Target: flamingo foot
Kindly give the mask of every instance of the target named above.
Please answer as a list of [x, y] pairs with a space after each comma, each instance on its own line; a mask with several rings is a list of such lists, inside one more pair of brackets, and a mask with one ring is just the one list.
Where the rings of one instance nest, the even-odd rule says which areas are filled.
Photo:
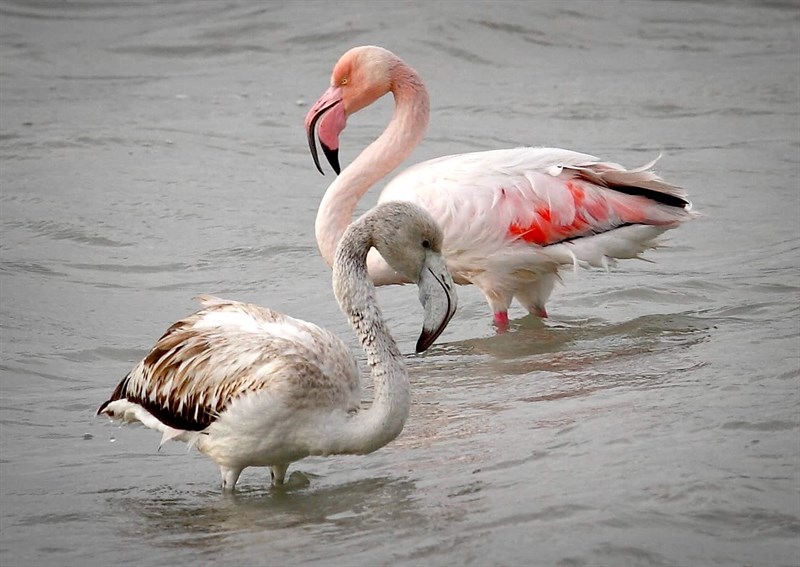
[[548, 314], [546, 309], [543, 307], [538, 307], [534, 310], [534, 314], [541, 318], [548, 318]]
[[499, 311], [494, 313], [494, 323], [497, 328], [499, 332], [504, 332], [508, 330], [509, 322], [507, 311]]

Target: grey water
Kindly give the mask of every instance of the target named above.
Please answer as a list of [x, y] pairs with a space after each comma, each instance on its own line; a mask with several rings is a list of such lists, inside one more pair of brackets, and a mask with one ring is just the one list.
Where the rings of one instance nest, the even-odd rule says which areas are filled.
[[[0, 4], [0, 535], [0, 565], [7, 566], [157, 565], [696, 566], [800, 566], [800, 5], [795, 1], [393, 2], [207, 2], [4, 0]], [[236, 495], [223, 495], [214, 463], [176, 443], [157, 450], [159, 435], [143, 428], [119, 428], [93, 413], [167, 325], [195, 309], [191, 297], [205, 292], [262, 304], [330, 328], [358, 347], [332, 296], [329, 271], [317, 253], [312, 229], [317, 205], [333, 174], [321, 177], [310, 160], [303, 127], [304, 113], [327, 85], [333, 64], [345, 50], [365, 43], [391, 48], [419, 71], [431, 92], [432, 114], [428, 135], [408, 163], [447, 154], [523, 145], [563, 146], [634, 167], [663, 154], [656, 169], [667, 179], [688, 189], [700, 218], [669, 233], [663, 247], [607, 270], [568, 271], [549, 303], [550, 318], [539, 322], [515, 307], [511, 332], [497, 335], [482, 296], [472, 288], [459, 288], [460, 310], [430, 353], [408, 357], [414, 404], [405, 430], [395, 442], [368, 456], [307, 459], [291, 466], [311, 480], [282, 490], [271, 489], [267, 469], [246, 469]], [[411, 353], [421, 321], [414, 288], [381, 288], [380, 305], [404, 352]], [[341, 161], [347, 165], [390, 119], [391, 99], [352, 116], [342, 138]], [[358, 206], [361, 212], [376, 202], [377, 188]]]

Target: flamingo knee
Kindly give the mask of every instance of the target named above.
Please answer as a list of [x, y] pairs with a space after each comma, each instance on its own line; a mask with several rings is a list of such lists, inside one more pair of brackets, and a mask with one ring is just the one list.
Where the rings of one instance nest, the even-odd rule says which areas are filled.
[[287, 471], [289, 464], [280, 464], [278, 465], [273, 465], [270, 467], [272, 484], [275, 486], [279, 486], [284, 484], [285, 475]]
[[241, 473], [241, 469], [230, 468], [226, 467], [220, 467], [220, 470], [222, 482], [222, 489], [226, 491], [232, 491], [234, 490], [239, 477]]
[[507, 311], [495, 311], [494, 314], [494, 323], [500, 331], [504, 331], [508, 330], [509, 320]]

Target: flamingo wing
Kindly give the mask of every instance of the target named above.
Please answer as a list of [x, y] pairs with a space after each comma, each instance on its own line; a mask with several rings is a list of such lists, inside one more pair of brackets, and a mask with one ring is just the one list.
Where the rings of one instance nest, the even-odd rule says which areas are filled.
[[97, 411], [124, 421], [140, 421], [149, 427], [163, 431], [167, 439], [186, 431], [202, 431], [214, 422], [233, 400], [268, 389], [274, 395], [284, 396], [291, 408], [307, 407], [310, 403], [343, 407], [347, 411], [357, 408], [360, 398], [360, 385], [356, 363], [348, 349], [338, 337], [315, 325], [254, 305], [205, 296], [200, 298], [204, 309], [173, 324], [150, 351], [118, 385], [112, 395]]
[[601, 161], [590, 155], [553, 148], [518, 148], [447, 156], [412, 166], [393, 180], [382, 193], [380, 200], [411, 200], [425, 207], [445, 230], [445, 254], [456, 271], [469, 271], [468, 265], [496, 263], [502, 258], [508, 270], [533, 268], [538, 261], [543, 268], [574, 259], [571, 255], [550, 255], [541, 253], [548, 247], [603, 233], [628, 225], [652, 225], [660, 227], [660, 232], [690, 218], [689, 204], [682, 190], [664, 182], [650, 171], [651, 164], [630, 171], [616, 164]]

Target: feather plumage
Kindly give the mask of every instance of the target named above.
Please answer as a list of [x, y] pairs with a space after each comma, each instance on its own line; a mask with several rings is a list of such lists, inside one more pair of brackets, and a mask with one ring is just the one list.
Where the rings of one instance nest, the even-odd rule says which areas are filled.
[[[254, 394], [288, 376], [292, 380], [314, 382], [314, 398], [303, 396], [285, 400], [294, 407], [321, 407], [346, 403], [354, 409], [361, 398], [357, 370], [347, 348], [338, 337], [315, 325], [254, 305], [205, 296], [201, 299], [204, 309], [173, 324], [161, 337], [150, 351], [118, 385], [111, 397], [97, 412], [115, 416], [120, 400], [140, 405], [166, 427], [188, 431], [203, 431], [219, 418], [220, 413], [239, 397]], [[348, 377], [345, 382], [325, 382], [326, 371]]]

